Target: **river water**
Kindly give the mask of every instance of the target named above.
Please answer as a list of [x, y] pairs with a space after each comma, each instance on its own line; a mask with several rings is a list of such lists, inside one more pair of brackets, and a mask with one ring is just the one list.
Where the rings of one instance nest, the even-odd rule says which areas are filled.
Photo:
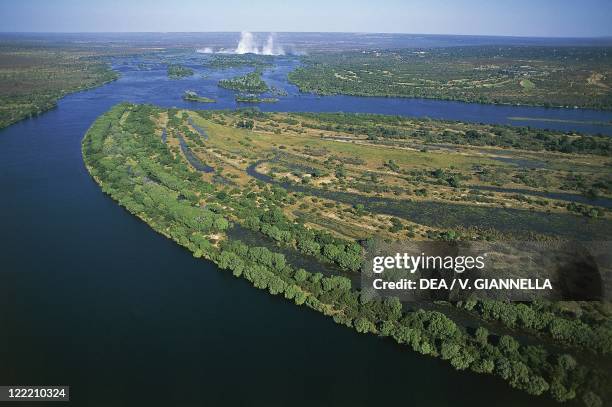
[[[167, 106], [203, 106], [181, 101], [181, 95], [187, 88], [218, 99], [217, 108], [235, 108], [232, 92], [214, 86], [219, 75], [232, 75], [239, 69], [176, 81], [168, 80], [162, 67], [140, 72], [133, 60], [113, 62], [123, 75], [118, 81], [95, 89], [67, 96], [59, 102], [58, 108], [0, 131], [0, 384], [45, 384], [70, 385], [73, 405], [102, 406], [166, 405], [367, 406], [390, 403], [424, 406], [542, 406], [554, 403], [515, 391], [496, 378], [454, 371], [448, 363], [419, 355], [388, 340], [358, 334], [321, 315], [260, 291], [208, 262], [194, 259], [187, 251], [154, 232], [103, 194], [84, 168], [80, 151], [80, 140], [95, 118], [120, 101], [146, 102]], [[267, 109], [290, 110], [337, 110], [413, 114], [469, 119], [477, 112], [498, 108], [445, 102], [368, 99], [344, 97], [319, 98], [308, 95], [295, 95], [287, 85], [290, 95]], [[605, 116], [609, 121], [609, 114], [570, 110], [570, 116]], [[532, 114], [540, 116], [547, 109], [535, 109]], [[512, 112], [514, 108], [502, 107], [498, 112]]]

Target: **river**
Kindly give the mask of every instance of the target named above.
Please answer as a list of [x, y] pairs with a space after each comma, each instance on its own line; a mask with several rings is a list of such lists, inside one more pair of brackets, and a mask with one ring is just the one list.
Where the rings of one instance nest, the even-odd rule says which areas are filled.
[[[130, 60], [113, 62], [123, 76], [116, 82], [62, 98], [57, 109], [0, 130], [0, 322], [0, 384], [70, 384], [73, 405], [101, 406], [166, 405], [367, 406], [390, 403], [424, 406], [536, 406], [557, 405], [546, 399], [529, 397], [493, 377], [455, 371], [448, 363], [415, 353], [388, 340], [361, 334], [335, 324], [331, 319], [251, 287], [245, 280], [236, 279], [211, 263], [193, 258], [188, 252], [152, 230], [104, 195], [82, 165], [80, 139], [96, 117], [120, 101], [145, 102], [168, 106], [234, 108], [233, 92], [215, 87], [217, 73], [175, 81], [167, 79], [163, 68], [140, 72]], [[459, 106], [466, 109], [464, 120], [476, 112], [497, 107], [427, 101], [385, 100], [338, 97], [324, 98], [290, 94], [286, 99], [265, 109], [373, 111], [380, 112], [412, 114], [443, 115]], [[180, 98], [186, 88], [220, 100], [213, 106], [188, 103]], [[592, 114], [571, 110], [570, 115]], [[499, 111], [514, 111], [509, 106]]]

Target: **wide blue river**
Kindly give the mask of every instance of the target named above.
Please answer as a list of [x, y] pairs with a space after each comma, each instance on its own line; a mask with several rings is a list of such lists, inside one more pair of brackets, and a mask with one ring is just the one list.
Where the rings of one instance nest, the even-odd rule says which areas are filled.
[[[146, 102], [167, 106], [234, 108], [233, 93], [216, 87], [217, 79], [242, 71], [209, 72], [200, 67], [196, 77], [175, 81], [166, 78], [164, 66], [152, 63], [151, 70], [138, 70], [138, 59], [113, 61], [123, 77], [113, 83], [63, 98], [58, 108], [0, 131], [0, 384], [70, 384], [73, 406], [196, 405], [269, 406], [369, 406], [396, 403], [418, 406], [543, 406], [554, 403], [524, 395], [494, 377], [455, 371], [448, 363], [419, 355], [390, 341], [340, 327], [330, 319], [256, 289], [207, 262], [195, 259], [185, 250], [156, 233], [105, 196], [85, 170], [80, 153], [80, 140], [95, 118], [120, 101]], [[261, 108], [295, 111], [361, 111], [507, 123], [510, 116], [526, 116], [609, 122], [611, 114], [590, 111], [500, 107], [433, 101], [300, 95], [283, 77], [294, 61], [284, 60], [276, 70], [265, 73], [266, 80], [290, 92], [279, 103]], [[180, 100], [186, 88], [220, 100], [215, 106], [194, 104]], [[581, 130], [609, 132], [609, 127], [586, 127]], [[550, 127], [569, 125], [549, 121]]]

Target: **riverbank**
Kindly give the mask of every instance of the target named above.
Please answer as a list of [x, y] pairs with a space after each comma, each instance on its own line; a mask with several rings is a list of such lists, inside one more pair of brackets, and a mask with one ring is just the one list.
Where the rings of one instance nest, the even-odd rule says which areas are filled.
[[29, 49], [21, 51], [9, 49], [0, 51], [0, 58], [5, 61], [0, 69], [0, 76], [4, 76], [2, 87], [0, 91], [0, 103], [2, 107], [0, 111], [0, 128], [6, 127], [21, 120], [37, 116], [57, 106], [57, 101], [68, 94], [88, 90], [108, 83], [118, 79], [119, 74], [111, 69], [109, 63], [102, 61], [102, 56], [93, 52], [78, 51], [70, 48], [50, 49]]
[[[146, 129], [136, 135], [140, 147], [133, 151], [129, 135], [121, 127], [130, 125], [131, 116], [140, 126], [145, 124], [144, 117], [155, 113], [154, 108], [122, 105], [116, 107], [96, 122], [83, 141], [84, 158], [101, 183], [103, 190], [133, 213], [138, 214], [154, 229], [167, 232], [173, 240], [192, 251], [195, 257], [204, 257], [231, 271], [237, 277], [245, 278], [256, 287], [313, 309], [333, 318], [335, 322], [352, 327], [359, 332], [390, 336], [400, 343], [407, 343], [415, 351], [449, 360], [457, 370], [470, 369], [476, 372], [500, 375], [513, 386], [533, 394], [542, 394], [550, 388], [549, 381], [571, 380], [572, 385], [579, 385], [574, 376], [563, 374], [564, 379], [549, 371], [546, 367], [519, 360], [521, 345], [509, 337], [503, 337], [497, 347], [488, 341], [483, 342], [462, 331], [441, 313], [421, 310], [403, 315], [399, 303], [358, 302], [359, 293], [351, 290], [349, 281], [340, 277], [325, 277], [292, 267], [282, 255], [260, 247], [251, 247], [224, 237], [228, 223], [246, 211], [253, 216], [259, 216], [260, 229], [267, 218], [267, 214], [238, 192], [233, 192], [231, 197], [217, 187], [191, 175], [187, 168], [175, 165], [162, 167], [148, 160], [147, 149], [155, 149], [161, 162], [170, 162], [171, 152], [157, 149], [160, 140], [148, 138]], [[112, 144], [122, 149], [122, 156], [130, 157], [129, 170], [133, 176], [121, 175], [127, 166], [116, 157], [104, 157], [104, 146]], [[516, 372], [505, 376], [495, 369], [496, 364], [522, 363], [527, 372], [524, 376]], [[265, 200], [267, 206], [276, 205], [277, 199], [260, 193], [259, 198]], [[114, 180], [118, 175], [134, 185], [125, 189], [122, 181]], [[425, 327], [434, 321], [445, 328], [430, 330]], [[456, 347], [458, 353], [449, 356], [446, 349], [450, 346]], [[502, 348], [507, 345], [514, 349], [507, 355]], [[555, 389], [552, 397], [561, 397]], [[106, 142], [107, 137], [112, 137], [112, 142]], [[104, 169], [110, 163], [112, 170]]]
[[[2, 322], [7, 334], [0, 339], [5, 367], [0, 372], [0, 382], [47, 382], [49, 377], [79, 389], [72, 402], [89, 405], [112, 405], [118, 398], [132, 404], [176, 403], [176, 389], [205, 387], [209, 404], [290, 404], [301, 407], [330, 404], [366, 407], [378, 403], [403, 402], [398, 392], [381, 392], [371, 379], [371, 371], [386, 372], [382, 377], [389, 388], [402, 388], [408, 382], [420, 391], [411, 393], [412, 402], [419, 405], [492, 406], [557, 406], [546, 397], [533, 397], [512, 388], [494, 376], [455, 370], [447, 361], [422, 355], [373, 335], [356, 335], [353, 329], [340, 329], [333, 320], [263, 290], [254, 290], [250, 282], [220, 271], [213, 263], [192, 257], [192, 253], [156, 232], [104, 195], [83, 166], [80, 141], [90, 124], [113, 105], [125, 100], [189, 109], [195, 106], [180, 99], [185, 88], [196, 88], [203, 94], [218, 94], [219, 109], [235, 109], [234, 93], [218, 90], [216, 83], [220, 75], [208, 70], [209, 78], [193, 77], [168, 81], [165, 66], [140, 57], [113, 59], [113, 66], [123, 75], [118, 81], [60, 99], [58, 109], [0, 130], [0, 183], [7, 195], [0, 202], [4, 235], [11, 236], [4, 257], [0, 300], [11, 311]], [[458, 106], [430, 101], [346, 98], [319, 98], [305, 94], [291, 94], [269, 108], [282, 110], [375, 111], [408, 115], [461, 117], [464, 121], [503, 120], [502, 115], [474, 105]], [[240, 384], [243, 392], [235, 392], [235, 369], [254, 379]], [[181, 400], [193, 404], [202, 403], [202, 393], [184, 393]], [[276, 384], [274, 400], [260, 390], [271, 381]], [[116, 387], [118, 391], [107, 397], [99, 393], [99, 386]], [[321, 384], [315, 392], [303, 385], [316, 376]], [[199, 73], [204, 71], [195, 57], [190, 64]], [[351, 395], [337, 389], [361, 388]], [[146, 72], [137, 66], [144, 61], [151, 67]], [[152, 394], [146, 391], [153, 386], [159, 390]], [[561, 114], [595, 114], [569, 111]]]

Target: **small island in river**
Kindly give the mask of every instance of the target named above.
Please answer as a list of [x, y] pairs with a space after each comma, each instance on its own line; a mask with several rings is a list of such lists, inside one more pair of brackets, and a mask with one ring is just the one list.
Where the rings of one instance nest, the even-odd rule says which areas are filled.
[[191, 90], [187, 90], [183, 95], [183, 99], [187, 101], [199, 102], [206, 103], [214, 103], [217, 101], [215, 100], [207, 97], [201, 96], [199, 96], [196, 92]]

